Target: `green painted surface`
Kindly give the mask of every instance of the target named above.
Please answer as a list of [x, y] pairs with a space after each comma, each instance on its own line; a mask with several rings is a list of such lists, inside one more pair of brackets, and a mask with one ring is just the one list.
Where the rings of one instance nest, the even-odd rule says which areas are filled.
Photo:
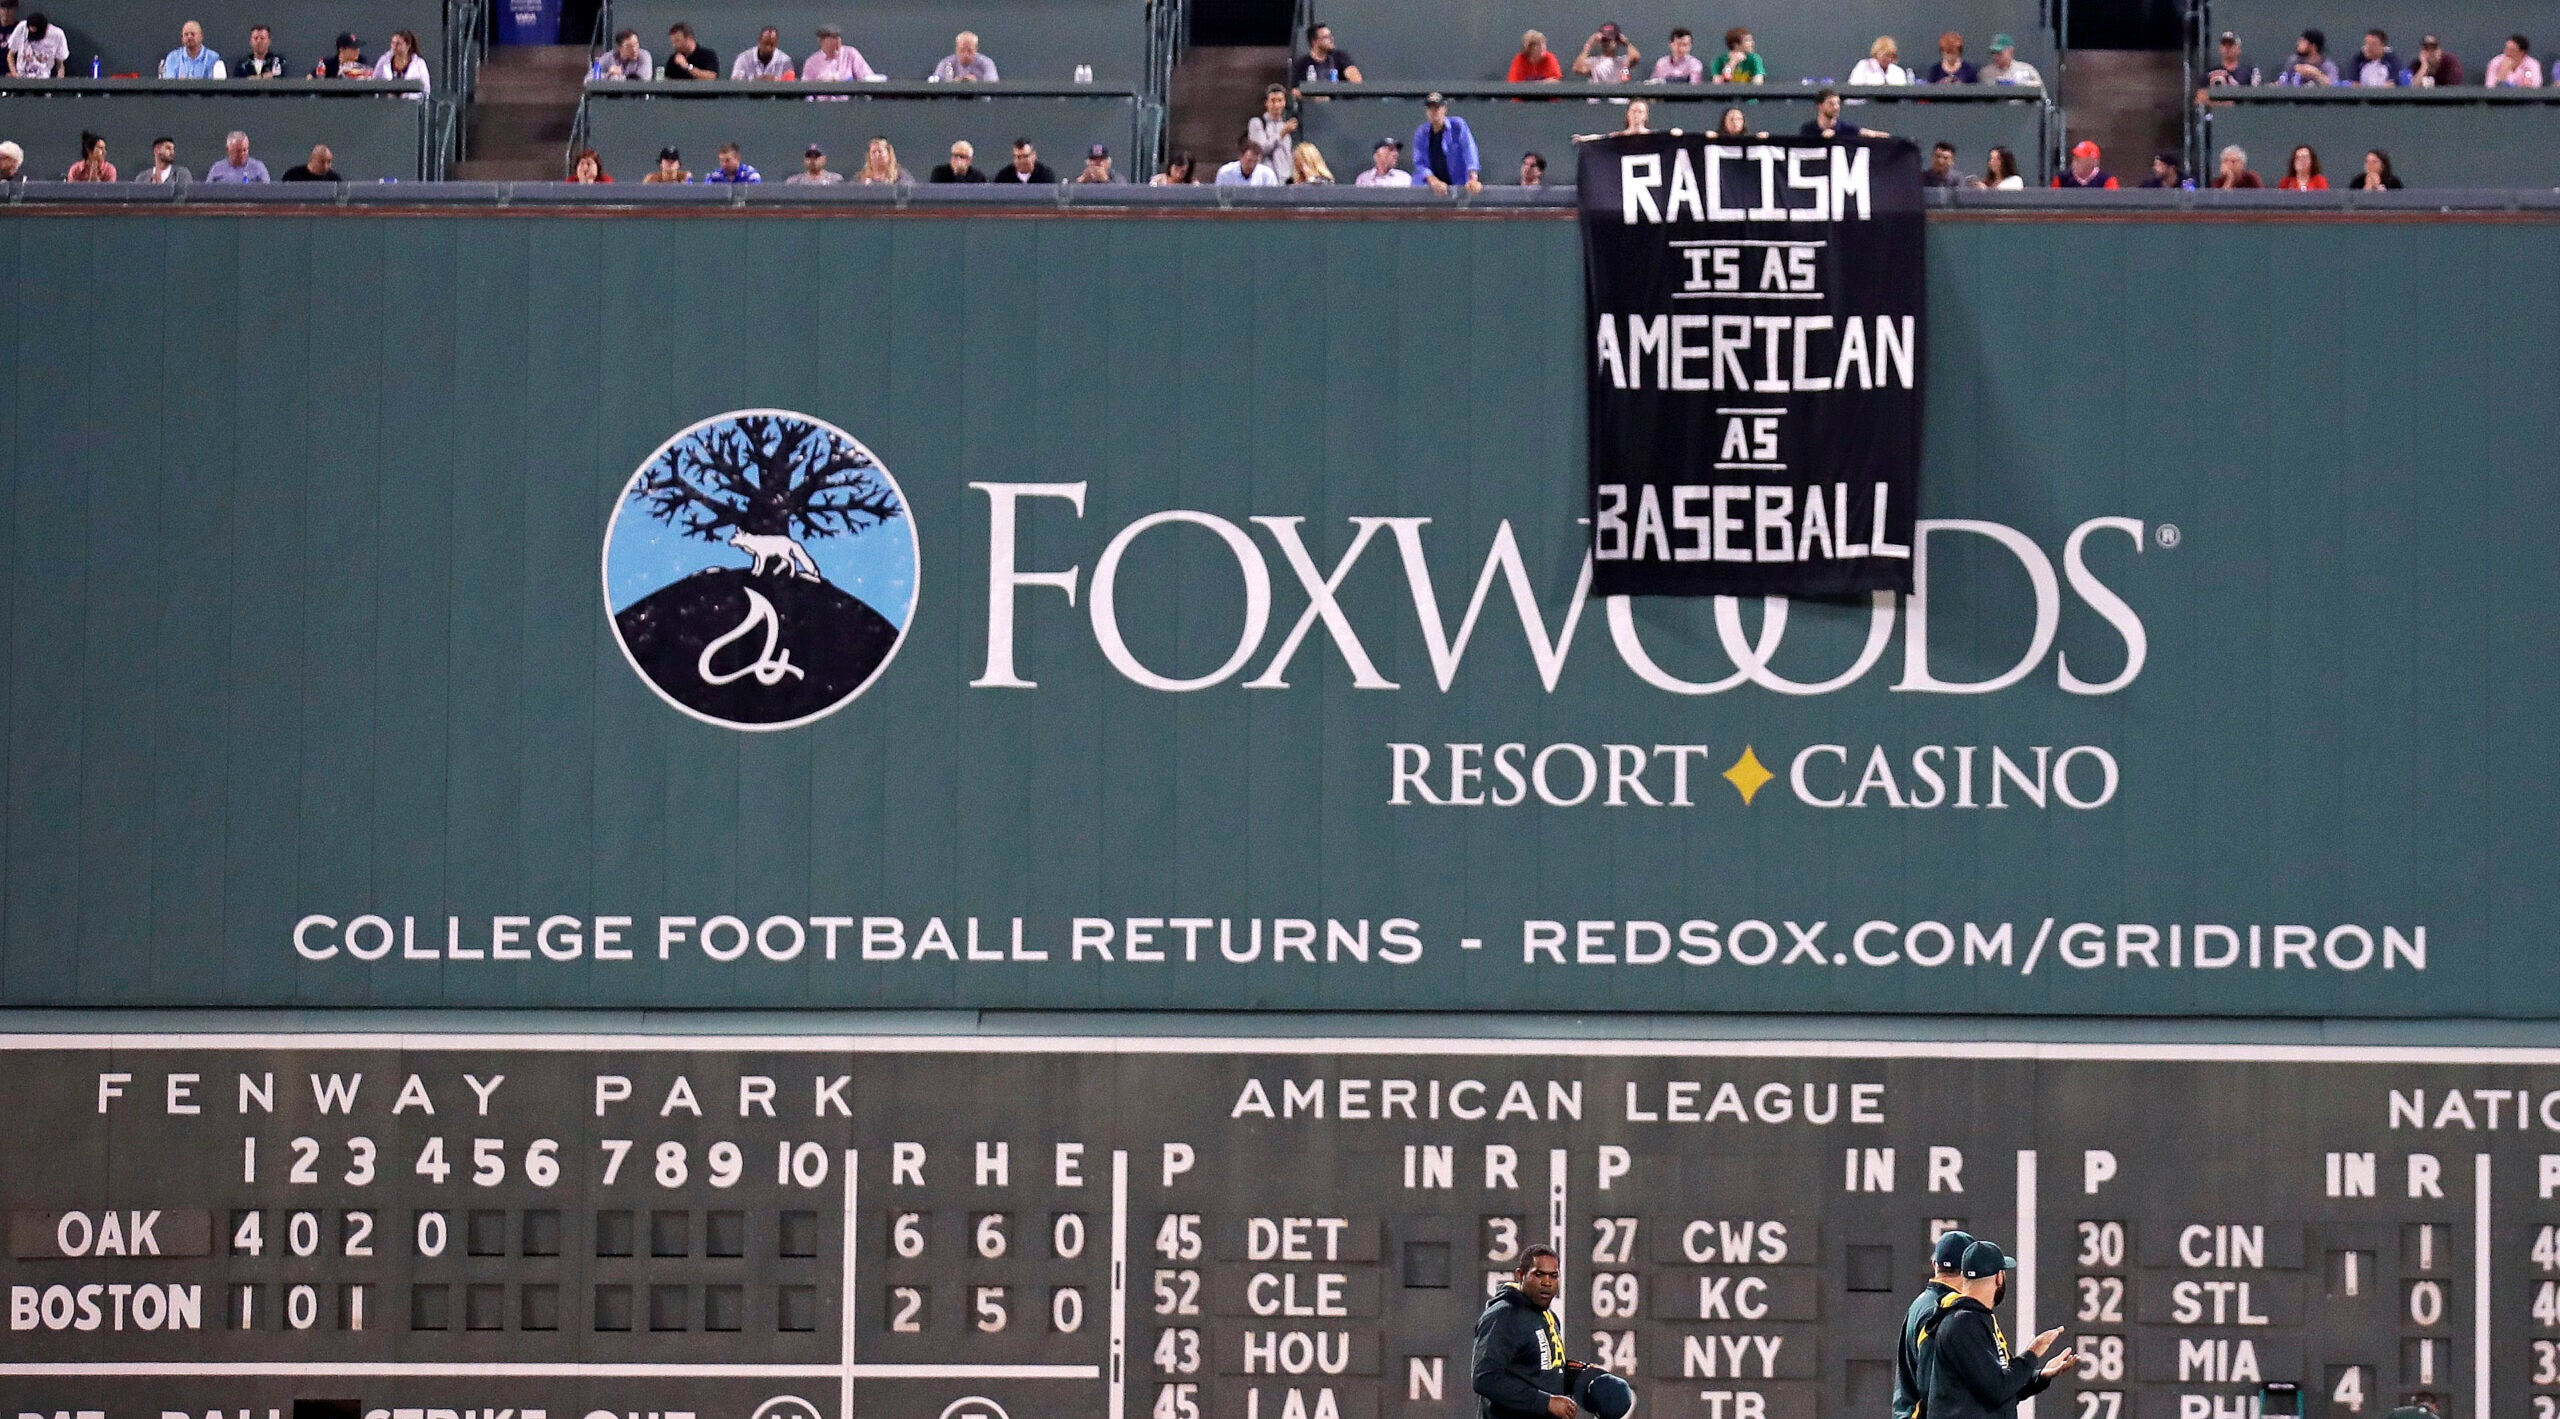
[[802, 171], [801, 155], [812, 142], [826, 150], [832, 169], [850, 178], [862, 171], [870, 137], [887, 137], [912, 178], [922, 183], [958, 140], [972, 143], [978, 168], [989, 173], [1009, 163], [1012, 141], [1027, 137], [1061, 180], [1076, 177], [1091, 143], [1109, 147], [1117, 174], [1128, 177], [1136, 137], [1137, 101], [1130, 93], [1065, 98], [994, 95], [961, 99], [860, 97], [844, 102], [638, 97], [601, 85], [587, 98], [588, 139], [618, 182], [636, 182], [654, 169], [657, 151], [675, 145], [697, 177], [714, 169], [718, 145], [733, 141], [769, 183]]
[[2254, 101], [2216, 106], [2210, 113], [2209, 145], [2214, 154], [2227, 144], [2239, 144], [2270, 187], [2284, 175], [2294, 145], [2312, 145], [2332, 186], [2343, 188], [2361, 172], [2364, 152], [2377, 147], [2389, 155], [2396, 173], [2408, 189], [2560, 188], [2560, 150], [2550, 139], [2560, 128], [2560, 104], [2407, 102], [2357, 103], [2332, 101], [2293, 104]]
[[[2, 1004], [41, 1005], [1472, 1009], [2547, 1017], [2553, 1012], [2554, 679], [2555, 523], [2541, 441], [2505, 432], [2560, 393], [2538, 350], [2559, 314], [2545, 225], [1940, 221], [1932, 226], [1927, 515], [2014, 527], [2054, 570], [2055, 640], [2013, 686], [1983, 695], [1910, 692], [1904, 614], [1864, 678], [1827, 694], [1669, 694], [1631, 673], [1601, 604], [1585, 606], [1549, 689], [1499, 574], [1444, 691], [1393, 528], [1380, 528], [1339, 586], [1344, 617], [1393, 689], [1358, 690], [1331, 633], [1313, 626], [1278, 688], [1252, 689], [1309, 602], [1261, 518], [1293, 518], [1328, 571], [1366, 518], [1406, 517], [1449, 635], [1506, 523], [1548, 636], [1564, 626], [1581, 557], [1580, 286], [1572, 225], [1558, 220], [696, 219], [94, 216], [0, 225], [0, 421]], [[660, 442], [699, 417], [753, 405], [806, 410], [859, 435], [904, 486], [921, 546], [921, 597], [903, 650], [870, 693], [808, 729], [747, 736], [677, 715], [623, 661], [598, 594], [602, 534], [622, 484]], [[1091, 580], [1115, 533], [1171, 508], [1226, 519], [1273, 581], [1270, 621], [1243, 671], [1191, 694], [1141, 686], [1100, 649]], [[1648, 792], [1670, 796], [1673, 745], [1695, 744], [1687, 807], [1391, 807], [1393, 744], [1639, 745]], [[1237, 644], [1246, 577], [1209, 529], [1177, 524], [1139, 536], [1119, 566], [1118, 630], [1153, 674], [1208, 676]], [[1930, 538], [1929, 671], [1980, 682], [2018, 662], [2036, 626], [2028, 573], [1991, 538], [1951, 529]], [[294, 923], [372, 912], [485, 948], [496, 917], [628, 916], [633, 959], [553, 961], [301, 959]], [[2120, 776], [2103, 807], [1907, 808], [1827, 808], [1880, 745], [1907, 803], [1929, 744], [2015, 759], [2085, 747], [2072, 783], [2092, 798], [2099, 750]], [[1079, 595], [1019, 590], [1018, 689], [986, 689], [991, 498], [971, 483], [1083, 483], [1085, 504], [1024, 500], [1019, 566], [1079, 573]], [[1714, 965], [1524, 961], [1525, 921], [1713, 921]], [[1661, 667], [1700, 683], [1730, 675], [1711, 605], [1643, 603], [1631, 623]], [[661, 917], [798, 918], [811, 943], [787, 963], [656, 945]], [[1859, 660], [1866, 612], [1796, 605], [1770, 672], [1813, 683]], [[1197, 959], [1126, 959], [1128, 918], [1265, 921], [1261, 960], [1229, 964], [1205, 928]], [[2139, 523], [2088, 531], [2081, 560], [2143, 626], [2141, 673], [2103, 696], [2060, 687], [2122, 678], [2126, 640], [2064, 570], [2073, 532], [2103, 517]], [[1272, 963], [1272, 920], [1371, 922], [1370, 959]], [[912, 959], [929, 917], [996, 948], [1017, 916], [1044, 963]], [[2328, 329], [2345, 290], [2446, 332], [2384, 341]], [[1945, 965], [1863, 964], [1851, 946], [1867, 921], [1871, 954], [1952, 928]], [[2181, 965], [2114, 950], [2125, 923], [2180, 928]], [[862, 917], [899, 917], [910, 959], [862, 962]], [[1748, 806], [1720, 774], [1747, 744], [1778, 775]], [[2239, 964], [2193, 968], [2198, 923], [2236, 930]], [[1075, 917], [1111, 919], [1113, 959], [1070, 958]], [[2009, 960], [1967, 962], [1964, 925], [2011, 930]], [[1419, 959], [1385, 962], [1388, 919], [1413, 920]], [[814, 917], [856, 918], [824, 960]], [[2379, 946], [2426, 930], [2424, 968]], [[2279, 926], [2319, 942], [2276, 968]]]
[[188, 95], [158, 94], [73, 95], [18, 93], [0, 97], [0, 130], [24, 149], [29, 173], [58, 181], [80, 157], [79, 135], [92, 131], [109, 140], [109, 159], [128, 180], [150, 168], [153, 141], [164, 135], [177, 141], [177, 162], [200, 179], [223, 156], [226, 134], [236, 129], [250, 135], [253, 153], [277, 178], [307, 158], [314, 143], [330, 144], [337, 169], [353, 180], [369, 182], [387, 178], [413, 182], [421, 178], [426, 105], [394, 96], [323, 96], [282, 89], [255, 89], [239, 94]]

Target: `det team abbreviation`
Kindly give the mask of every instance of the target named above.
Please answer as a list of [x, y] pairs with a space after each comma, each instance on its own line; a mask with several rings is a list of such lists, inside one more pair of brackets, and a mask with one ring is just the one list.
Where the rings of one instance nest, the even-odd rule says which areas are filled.
[[[701, 959], [732, 965], [793, 963], [805, 958], [856, 965], [1368, 968], [1415, 966], [1427, 955], [1422, 925], [1414, 919], [1167, 916], [1073, 917], [1054, 927], [1026, 918], [855, 916], [658, 916], [647, 927], [631, 916], [496, 916], [466, 925], [464, 919], [310, 914], [292, 931], [293, 950], [303, 961], [374, 966], [388, 962], [595, 965]], [[1743, 920], [1523, 919], [1513, 938], [1522, 967], [1956, 968], [2033, 974], [2046, 965], [2074, 970], [2426, 971], [2431, 957], [2426, 925], [2068, 921], [2050, 916], [2037, 920]], [[1463, 935], [1453, 943], [1460, 952], [1485, 952], [1489, 938]]]

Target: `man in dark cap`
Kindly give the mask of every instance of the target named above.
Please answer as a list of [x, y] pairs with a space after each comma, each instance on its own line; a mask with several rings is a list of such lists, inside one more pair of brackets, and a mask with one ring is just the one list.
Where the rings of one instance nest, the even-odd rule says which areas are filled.
[[1938, 1317], [1942, 1300], [1960, 1290], [1962, 1256], [1975, 1240], [1962, 1230], [1951, 1230], [1939, 1236], [1932, 1250], [1933, 1277], [1906, 1309], [1897, 1352], [1896, 1384], [1891, 1403], [1893, 1419], [1911, 1419], [1921, 1400], [1920, 1336]]
[[2018, 1402], [2041, 1392], [2076, 1359], [2069, 1350], [2044, 1358], [2062, 1332], [2057, 1326], [2036, 1337], [2026, 1350], [2013, 1355], [1993, 1311], [2005, 1288], [2005, 1275], [2018, 1264], [1995, 1243], [1975, 1239], [1963, 1252], [1956, 1289], [1940, 1299], [1939, 1317], [1919, 1332], [1921, 1402], [1914, 1419], [2014, 1419]]

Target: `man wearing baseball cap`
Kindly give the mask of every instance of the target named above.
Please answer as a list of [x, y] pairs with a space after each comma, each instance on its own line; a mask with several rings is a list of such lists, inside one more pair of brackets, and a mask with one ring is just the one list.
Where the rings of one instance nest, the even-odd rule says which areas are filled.
[[2071, 149], [2069, 167], [2052, 180], [2051, 186], [2055, 188], [2118, 189], [2118, 180], [2099, 166], [2101, 150], [2095, 142], [2083, 139]]
[[2026, 1350], [2013, 1356], [1993, 1310], [2002, 1292], [2005, 1274], [2018, 1264], [1995, 1243], [1975, 1239], [1962, 1252], [1956, 1289], [1940, 1300], [1939, 1317], [1921, 1332], [1922, 1400], [1917, 1419], [2014, 1419], [2018, 1401], [2040, 1393], [2077, 1358], [2069, 1350], [2044, 1358], [2062, 1332], [2057, 1326], [2036, 1337]]
[[1962, 1230], [1951, 1230], [1939, 1236], [1932, 1250], [1933, 1277], [1907, 1308], [1897, 1352], [1896, 1386], [1892, 1399], [1892, 1419], [1911, 1419], [1921, 1400], [1921, 1335], [1934, 1323], [1943, 1300], [1960, 1289], [1962, 1256], [1975, 1240]]
[[1995, 33], [1990, 43], [1990, 58], [1980, 69], [1981, 82], [1992, 84], [2041, 87], [2041, 74], [2033, 65], [2016, 59], [2014, 38], [2006, 32]]

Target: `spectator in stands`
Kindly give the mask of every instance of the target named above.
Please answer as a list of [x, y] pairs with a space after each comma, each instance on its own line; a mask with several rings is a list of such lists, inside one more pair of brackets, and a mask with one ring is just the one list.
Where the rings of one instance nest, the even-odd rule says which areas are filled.
[[641, 45], [636, 31], [626, 28], [615, 32], [612, 47], [594, 61], [588, 76], [589, 81], [647, 81], [656, 77], [652, 57]]
[[1980, 82], [1994, 84], [2041, 87], [2041, 74], [2032, 64], [2015, 60], [2015, 40], [2006, 31], [1994, 34], [1990, 44], [1991, 58], [1979, 71]]
[[1355, 180], [1355, 185], [1362, 186], [1400, 188], [1411, 187], [1413, 180], [1412, 175], [1397, 166], [1401, 153], [1401, 141], [1390, 136], [1379, 139], [1373, 148], [1373, 162], [1371, 168], [1362, 172]]
[[949, 161], [932, 169], [928, 179], [931, 184], [965, 184], [986, 182], [986, 175], [974, 167], [974, 146], [965, 140], [953, 142], [949, 151]]
[[864, 167], [854, 180], [857, 185], [890, 185], [914, 182], [912, 174], [900, 163], [892, 143], [885, 136], [875, 136], [868, 140]]
[[1018, 137], [1012, 144], [1012, 159], [1009, 166], [996, 172], [992, 180], [999, 184], [1026, 185], [1055, 185], [1058, 180], [1053, 170], [1039, 159], [1035, 147], [1028, 138]]
[[1720, 117], [1716, 132], [1719, 138], [1735, 139], [1753, 136], [1743, 109], [1739, 107], [1728, 107]]
[[304, 164], [289, 168], [280, 180], [285, 183], [344, 182], [343, 175], [334, 169], [334, 154], [326, 144], [315, 144]]
[[1178, 149], [1169, 154], [1164, 170], [1150, 179], [1150, 186], [1169, 186], [1196, 185], [1196, 164], [1193, 156], [1188, 150]]
[[1522, 187], [1543, 187], [1546, 168], [1546, 161], [1541, 154], [1531, 151], [1523, 154], [1519, 172], [1518, 185]]
[[826, 154], [821, 146], [813, 143], [804, 148], [802, 171], [787, 178], [784, 185], [828, 186], [843, 184], [846, 180], [843, 174], [829, 170]]
[[2301, 191], [2326, 191], [2330, 186], [2323, 172], [2316, 150], [2309, 145], [2296, 145], [2289, 156], [2287, 172], [2278, 185], [2280, 190]]
[[665, 146], [659, 153], [656, 168], [642, 180], [644, 185], [657, 184], [681, 185], [692, 182], [693, 174], [682, 166], [679, 149]]
[[2025, 185], [2013, 152], [2004, 146], [1995, 146], [1989, 149], [1985, 171], [1980, 185], [1993, 190], [2023, 190]]
[[2411, 76], [2388, 46], [2387, 36], [2383, 30], [2376, 28], [2365, 32], [2359, 53], [2350, 66], [2351, 84], [2363, 87], [2385, 87], [2408, 86]]
[[1316, 22], [1308, 28], [1308, 51], [1293, 66], [1299, 84], [1310, 82], [1364, 82], [1359, 66], [1350, 53], [1337, 47], [1330, 25]]
[[250, 139], [243, 131], [233, 130], [225, 138], [225, 157], [209, 166], [204, 180], [209, 183], [263, 184], [273, 181], [264, 163], [250, 155]]
[[841, 30], [832, 23], [817, 27], [818, 50], [808, 57], [799, 77], [809, 82], [847, 82], [872, 80], [876, 75], [859, 51], [843, 43]]
[[2225, 30], [2220, 34], [2218, 44], [2218, 62], [2206, 75], [2206, 87], [2226, 86], [2256, 87], [2264, 82], [2261, 68], [2243, 57], [2241, 40], [2234, 31]]
[[205, 46], [202, 26], [197, 21], [189, 20], [182, 24], [179, 46], [168, 53], [159, 64], [158, 77], [165, 80], [220, 80], [228, 77], [227, 68], [220, 56]]
[[1652, 132], [1649, 125], [1650, 107], [1648, 100], [1634, 99], [1626, 105], [1622, 126], [1615, 136], [1631, 136], [1645, 134]]
[[2095, 142], [2084, 139], [2072, 148], [2066, 170], [2054, 178], [2049, 186], [2056, 188], [2100, 189], [2114, 190], [2120, 187], [2118, 179], [2101, 167], [2101, 149]]
[[0, 141], [0, 183], [23, 181], [23, 149], [14, 141]]
[[[332, 54], [315, 65], [312, 77], [324, 79], [354, 79], [371, 77], [371, 64], [363, 58], [361, 39], [352, 32], [342, 32], [336, 37]], [[597, 77], [592, 71], [590, 77]]]
[[262, 24], [251, 27], [248, 38], [249, 49], [231, 65], [233, 77], [244, 79], [280, 79], [286, 76], [289, 61], [273, 50], [270, 27]]
[[1704, 81], [1704, 63], [1693, 53], [1694, 36], [1687, 27], [1676, 27], [1670, 33], [1666, 53], [1655, 61], [1651, 76], [1654, 83], [1683, 83], [1696, 84]]
[[2430, 34], [2423, 37], [2420, 51], [2412, 68], [2412, 83], [2419, 87], [2458, 86], [2464, 82], [2464, 70], [2458, 57], [2442, 49], [2437, 35]]
[[[1084, 167], [1074, 182], [1079, 184], [1118, 185], [1123, 181], [1113, 170], [1111, 153], [1106, 145], [1097, 143], [1089, 147]], [[1331, 181], [1329, 173], [1325, 180]]]
[[1445, 195], [1453, 188], [1463, 188], [1472, 195], [1482, 189], [1478, 146], [1466, 121], [1448, 114], [1445, 97], [1434, 90], [1425, 99], [1426, 116], [1412, 138], [1414, 173], [1436, 193]]
[[1282, 180], [1278, 171], [1262, 161], [1262, 148], [1248, 135], [1241, 138], [1238, 157], [1218, 170], [1214, 178], [1214, 186], [1281, 186]]
[[2263, 189], [2264, 183], [2259, 174], [2248, 168], [2246, 151], [2236, 144], [2227, 146], [2218, 154], [2216, 175], [2209, 187], [2220, 190]]
[[734, 60], [729, 77], [734, 81], [790, 81], [796, 76], [791, 56], [778, 48], [778, 29], [768, 26], [760, 31], [757, 46], [741, 53]]
[[1891, 136], [1882, 130], [1863, 127], [1842, 117], [1842, 100], [1837, 90], [1826, 87], [1818, 90], [1816, 116], [1800, 127], [1800, 135], [1831, 140], [1861, 138], [1886, 138]]
[[2181, 157], [2175, 151], [2161, 150], [2153, 158], [2151, 175], [2139, 185], [2147, 189], [2192, 190], [2196, 184], [2184, 175]]
[[1930, 166], [1923, 172], [1923, 186], [1929, 188], [1953, 188], [1963, 186], [1963, 181], [1956, 169], [1957, 150], [1953, 144], [1942, 140], [1932, 146]]
[[1963, 58], [1964, 43], [1961, 33], [1950, 31], [1942, 34], [1938, 43], [1940, 58], [1925, 74], [1924, 81], [1931, 84], [1972, 84], [1980, 81], [1979, 70]]
[[113, 182], [117, 180], [117, 172], [113, 164], [107, 160], [107, 142], [103, 137], [91, 132], [83, 132], [80, 137], [81, 159], [66, 172], [65, 182]]
[[1274, 84], [1266, 88], [1263, 111], [1249, 120], [1246, 131], [1263, 150], [1262, 164], [1280, 172], [1289, 172], [1298, 120], [1286, 113], [1289, 97], [1285, 86]]
[[1627, 39], [1616, 22], [1607, 22], [1587, 38], [1572, 66], [1574, 72], [1596, 83], [1624, 83], [1631, 78], [1641, 54], [1631, 40]]
[[193, 173], [175, 162], [176, 146], [173, 138], [164, 136], [153, 140], [151, 166], [135, 179], [141, 183], [167, 185], [189, 185], [194, 180]]
[[717, 52], [699, 43], [689, 22], [679, 21], [670, 26], [668, 33], [668, 56], [663, 75], [667, 80], [716, 80], [722, 77]]
[[2501, 53], [2490, 60], [2484, 79], [2485, 86], [2530, 88], [2543, 86], [2544, 74], [2538, 61], [2530, 52], [2530, 43], [2526, 36], [2517, 33], [2508, 38]]
[[567, 181], [573, 184], [592, 185], [611, 184], [615, 179], [603, 169], [599, 152], [591, 148], [583, 149], [575, 156]]
[[2388, 153], [2380, 148], [2365, 152], [2362, 171], [2348, 185], [2351, 190], [2399, 190], [2404, 185], [2394, 171]]
[[1000, 78], [996, 64], [980, 51], [978, 37], [974, 32], [962, 31], [956, 35], [954, 52], [940, 61], [930, 76], [933, 80], [944, 82], [964, 81], [997, 82]]
[[1890, 35], [1878, 37], [1871, 45], [1869, 56], [1854, 65], [1848, 82], [1853, 85], [1908, 85], [1913, 82], [1910, 71], [1898, 63], [1899, 52], [1897, 42]]
[[1725, 52], [1714, 77], [1716, 83], [1759, 84], [1765, 82], [1766, 65], [1756, 51], [1756, 38], [1749, 29], [1734, 27], [1724, 33]]
[[1300, 142], [1293, 151], [1291, 184], [1296, 185], [1333, 185], [1336, 180], [1321, 152], [1312, 142]]
[[67, 36], [59, 27], [53, 26], [44, 12], [33, 12], [9, 32], [6, 42], [9, 60], [9, 76], [15, 78], [46, 78], [63, 76], [68, 56]]
[[717, 150], [717, 167], [703, 177], [703, 182], [711, 184], [738, 185], [761, 184], [762, 178], [757, 169], [744, 162], [739, 145], [733, 141], [721, 143]]
[[2300, 86], [2336, 85], [2341, 80], [2337, 64], [2325, 55], [2325, 33], [2316, 27], [2304, 30], [2297, 40], [2297, 47], [2291, 61], [2277, 81], [2279, 85]]
[[409, 97], [422, 100], [427, 96], [429, 81], [428, 67], [418, 51], [418, 37], [413, 31], [402, 29], [393, 32], [389, 46], [375, 68], [373, 78], [384, 80], [405, 80], [422, 84], [420, 92]]
[[1560, 81], [1562, 74], [1559, 60], [1549, 47], [1544, 32], [1533, 29], [1524, 33], [1519, 51], [1511, 58], [1506, 81], [1511, 83]]

